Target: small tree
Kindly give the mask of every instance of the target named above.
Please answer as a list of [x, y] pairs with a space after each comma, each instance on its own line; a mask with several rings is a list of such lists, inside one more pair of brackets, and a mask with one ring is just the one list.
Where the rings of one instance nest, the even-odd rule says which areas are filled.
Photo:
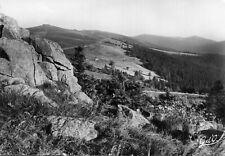
[[85, 60], [85, 55], [83, 53], [83, 48], [79, 46], [75, 48], [74, 51], [74, 56], [72, 60], [72, 63], [78, 73], [82, 73], [84, 71], [85, 67], [84, 68], [85, 64], [84, 66]]
[[109, 64], [114, 71], [115, 68], [115, 62], [111, 60], [110, 60]]

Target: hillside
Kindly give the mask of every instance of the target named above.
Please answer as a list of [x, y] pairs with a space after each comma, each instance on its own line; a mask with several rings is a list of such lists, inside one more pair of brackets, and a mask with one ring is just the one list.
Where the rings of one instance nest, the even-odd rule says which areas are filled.
[[[153, 77], [158, 77], [158, 75], [148, 69], [141, 67], [142, 63], [136, 58], [131, 58], [133, 57], [126, 56], [125, 52], [127, 47], [121, 47], [119, 44], [127, 44], [127, 42], [139, 44], [138, 42], [128, 37], [121, 35], [106, 32], [86, 30], [82, 31], [64, 29], [53, 26], [47, 25], [43, 25], [38, 27], [30, 28], [31, 34], [39, 36], [53, 40], [58, 43], [63, 47], [65, 54], [70, 55], [74, 52], [74, 47], [79, 46], [85, 45], [84, 48], [84, 52], [88, 63], [92, 64], [95, 68], [103, 68], [108, 65], [110, 61], [114, 61], [115, 65], [115, 68], [121, 71], [126, 72], [131, 75], [134, 75], [135, 71], [141, 71], [144, 78], [149, 80], [149, 73], [151, 73], [150, 79], [153, 79]], [[118, 42], [117, 46], [114, 42]]]
[[94, 43], [99, 41], [103, 39], [110, 38], [127, 41], [130, 43], [135, 44], [133, 43], [141, 44], [145, 45], [144, 44], [136, 40], [131, 37], [126, 36], [113, 33], [96, 30], [79, 30], [81, 31], [76, 30], [60, 28], [58, 27], [46, 24], [43, 25], [30, 28], [27, 29], [30, 30], [32, 36], [33, 35], [38, 36], [53, 40], [53, 41], [57, 42], [64, 48], [68, 48], [80, 45], [86, 45]]
[[95, 38], [88, 36], [81, 32], [76, 30], [73, 30], [65, 29], [54, 26], [44, 24], [44, 25], [39, 26], [30, 28], [27, 29], [30, 30], [31, 34], [37, 36], [49, 39], [59, 43], [63, 48], [66, 47], [70, 47], [79, 45], [83, 45], [93, 43], [96, 41], [96, 38]]
[[[106, 40], [115, 40], [134, 46], [130, 50], [133, 52], [124, 52], [128, 55], [132, 56], [133, 58], [137, 57], [140, 59], [137, 65], [136, 65], [127, 59], [120, 59], [120, 63], [116, 62], [117, 69], [127, 72], [126, 67], [120, 65], [131, 65], [129, 73], [133, 75], [134, 71], [141, 69], [144, 73], [144, 77], [148, 76], [147, 71], [153, 71], [163, 79], [170, 81], [170, 86], [174, 91], [197, 92], [207, 92], [216, 80], [224, 80], [223, 72], [224, 74], [224, 58], [217, 55], [211, 54], [204, 55], [205, 51], [199, 53], [191, 52], [192, 50], [207, 49], [210, 51], [216, 49], [220, 52], [224, 47], [222, 46], [224, 42], [218, 43], [214, 41], [198, 37], [182, 38], [175, 38], [144, 35], [134, 38], [117, 34], [99, 31], [87, 30], [81, 31], [64, 29], [48, 25], [43, 25], [38, 27], [30, 28], [31, 33], [40, 36], [44, 36], [59, 43], [63, 47], [65, 54], [72, 56], [74, 52], [74, 47], [78, 46], [83, 46], [88, 59], [94, 67], [104, 67], [104, 65], [109, 63], [110, 60], [128, 57], [124, 55], [120, 57], [124, 50], [117, 46], [103, 43]], [[189, 48], [185, 51], [181, 50], [173, 50], [180, 47], [183, 48]], [[144, 40], [149, 40], [149, 42], [142, 41]], [[134, 49], [138, 46], [137, 50]], [[119, 55], [118, 51], [121, 52]], [[143, 39], [136, 39], [141, 38]]]
[[225, 54], [224, 43], [225, 42], [218, 42], [200, 37], [196, 36], [189, 37], [185, 38], [177, 37], [168, 37], [152, 35], [141, 35], [134, 37], [134, 38], [146, 44], [147, 46], [149, 43], [149, 47], [152, 47], [152, 44], [158, 45], [159, 46], [164, 47], [170, 50], [173, 50], [185, 52], [190, 52], [202, 54]]
[[168, 37], [152, 35], [140, 35], [133, 37], [126, 36], [118, 34], [107, 32], [96, 30], [83, 30], [79, 31], [74, 29], [65, 29], [50, 25], [45, 24], [37, 27], [28, 28], [31, 32], [31, 34], [47, 38], [57, 42], [64, 48], [67, 47], [72, 47], [80, 45], [86, 45], [91, 44], [106, 38], [112, 38], [126, 41], [132, 44], [137, 44], [151, 48], [153, 48], [170, 51], [182, 52], [186, 52], [202, 54], [224, 54], [225, 45], [224, 41], [218, 42], [200, 37], [196, 36], [189, 37], [185, 38], [177, 37]]
[[[0, 40], [0, 155], [62, 155], [66, 156], [73, 155], [131, 155], [144, 156], [148, 155], [155, 156], [210, 156], [214, 154], [222, 156], [225, 151], [224, 130], [225, 119], [224, 110], [224, 89], [221, 81], [216, 81], [208, 95], [191, 94], [176, 92], [170, 92], [169, 88], [164, 92], [165, 82], [153, 78], [158, 75], [148, 69], [155, 69], [169, 80], [169, 84], [173, 83], [180, 78], [175, 76], [182, 74], [182, 85], [188, 85], [188, 80], [197, 80], [196, 87], [200, 79], [208, 78], [207, 74], [199, 78], [195, 77], [191, 79], [197, 72], [201, 73], [216, 74], [211, 72], [212, 67], [216, 72], [223, 58], [212, 55], [207, 57], [169, 54], [151, 49], [137, 42], [127, 41], [111, 38], [111, 34], [90, 36], [90, 32], [83, 34], [74, 30], [67, 30], [54, 27], [47, 31], [37, 30], [39, 36], [31, 35], [27, 29], [19, 27], [15, 20], [0, 13], [0, 25], [2, 25]], [[68, 49], [64, 51], [58, 43], [45, 38], [46, 35], [60, 41]], [[142, 76], [150, 73], [151, 80], [144, 80]], [[73, 47], [75, 43], [86, 44], [82, 47]], [[209, 71], [205, 71], [206, 63], [208, 63]], [[149, 89], [160, 89], [156, 92]], [[60, 37], [60, 33], [67, 36]], [[134, 72], [139, 69], [143, 72]], [[65, 43], [71, 38], [71, 42]], [[58, 34], [57, 30], [62, 30]], [[199, 70], [190, 70], [195, 68]], [[190, 77], [186, 78], [190, 73]], [[218, 75], [213, 75], [218, 78]]]
[[[123, 45], [127, 47], [130, 46], [120, 41], [115, 40], [111, 39], [105, 39], [98, 43], [91, 45], [87, 46], [89, 47], [84, 48], [84, 53], [87, 59], [88, 63], [89, 63], [98, 68], [104, 68], [105, 66], [110, 64], [110, 60], [114, 62], [114, 68], [133, 76], [134, 76], [136, 71], [141, 71], [142, 76], [146, 79], [152, 79], [155, 77], [159, 77], [157, 74], [141, 66], [143, 64], [137, 58], [133, 57], [126, 56], [125, 52], [126, 52], [120, 45], [116, 45], [112, 42], [116, 41], [120, 44], [125, 44]], [[133, 45], [129, 45], [131, 46], [130, 49]], [[150, 72], [150, 77], [149, 75]]]
[[131, 56], [139, 58], [145, 68], [150, 69], [158, 74], [163, 78], [169, 81], [169, 85], [174, 91], [191, 92], [193, 93], [198, 92], [208, 92], [213, 85], [215, 81], [220, 80], [224, 82], [225, 76], [224, 78], [225, 69], [224, 71], [225, 61], [225, 56], [210, 54], [197, 56], [195, 55], [175, 55], [169, 54], [165, 52], [160, 52], [157, 50], [151, 49], [138, 45], [134, 45], [134, 46], [129, 53], [129, 56]]

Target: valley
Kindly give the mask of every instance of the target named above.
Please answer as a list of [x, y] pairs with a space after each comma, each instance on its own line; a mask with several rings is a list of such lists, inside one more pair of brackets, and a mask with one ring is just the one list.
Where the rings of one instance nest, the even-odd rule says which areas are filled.
[[[225, 81], [225, 59], [221, 42], [214, 41], [195, 36], [188, 38], [167, 37], [147, 35], [141, 35], [133, 37], [95, 30], [84, 30], [66, 29], [46, 24], [26, 29], [19, 26], [16, 20], [3, 14], [0, 14], [1, 35], [0, 40], [0, 155], [99, 155], [120, 156], [125, 155], [150, 156], [210, 156], [214, 154], [222, 156], [225, 151], [224, 145], [225, 105], [224, 107], [225, 97], [224, 85]], [[217, 45], [218, 49], [204, 48], [212, 45]]]
[[[210, 51], [206, 50], [206, 54], [201, 51], [206, 45], [210, 47], [211, 44], [216, 42], [195, 36], [188, 38], [174, 38], [146, 35], [135, 37], [130, 37], [117, 34], [99, 31], [81, 31], [64, 29], [48, 25], [42, 25], [42, 26], [30, 28], [31, 34], [38, 35], [43, 35], [42, 31], [48, 30], [48, 33], [45, 33], [44, 37], [51, 39], [57, 42], [65, 49], [65, 53], [71, 54], [74, 50], [70, 47], [83, 46], [88, 59], [95, 67], [102, 68], [112, 60], [116, 63], [116, 68], [133, 75], [135, 71], [142, 71], [145, 78], [148, 78], [149, 72], [152, 74], [151, 79], [155, 76], [159, 76], [162, 80], [170, 81], [170, 88], [175, 91], [192, 92], [207, 92], [212, 86], [215, 81], [220, 80], [224, 82], [225, 79], [224, 72], [225, 63], [224, 65], [225, 56], [215, 53], [215, 51]], [[129, 49], [115, 45], [115, 43], [108, 44], [104, 43], [107, 40], [123, 42], [131, 46]], [[70, 39], [70, 35], [74, 35], [72, 40], [68, 41], [66, 38]], [[121, 53], [123, 50], [127, 56], [126, 56]], [[178, 47], [172, 47], [169, 45], [175, 45]], [[191, 49], [198, 50], [193, 52]], [[87, 38], [90, 42], [86, 42]], [[66, 34], [71, 31], [71, 34]], [[63, 35], [65, 39], [61, 38]], [[151, 40], [147, 39], [151, 38]], [[75, 41], [79, 40], [79, 42]]]

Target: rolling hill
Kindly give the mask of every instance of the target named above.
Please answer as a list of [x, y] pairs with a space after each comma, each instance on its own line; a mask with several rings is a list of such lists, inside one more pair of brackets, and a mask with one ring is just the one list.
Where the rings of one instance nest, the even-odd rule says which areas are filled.
[[[112, 33], [94, 30], [84, 30], [82, 31], [65, 29], [49, 25], [42, 25], [37, 27], [29, 28], [32, 34], [50, 39], [59, 43], [63, 48], [66, 55], [70, 56], [74, 54], [74, 47], [78, 46], [83, 46], [85, 55], [89, 63], [98, 68], [102, 68], [112, 60], [114, 61], [117, 69], [133, 75], [136, 70], [141, 70], [146, 77], [150, 71], [152, 75], [158, 75], [163, 79], [169, 81], [171, 87], [174, 91], [193, 92], [205, 92], [209, 91], [215, 81], [220, 80], [224, 81], [225, 56], [217, 55], [219, 54], [223, 54], [225, 42], [218, 42], [202, 38], [196, 36], [187, 38], [176, 38], [146, 35], [142, 35], [135, 37], [130, 37]], [[124, 48], [117, 45], [106, 43], [109, 42], [120, 42], [133, 46], [130, 49]]]
[[225, 54], [225, 42], [218, 42], [200, 37], [196, 36], [189, 37], [185, 38], [179, 37], [167, 37], [152, 35], [138, 35], [140, 36], [135, 36], [134, 38], [141, 42], [142, 42], [149, 46], [147, 47], [152, 47], [152, 44], [158, 45], [159, 47], [163, 47], [168, 49], [171, 50], [186, 52], [189, 52], [201, 54]]
[[68, 47], [76, 46], [81, 45], [90, 44], [95, 42], [96, 40], [96, 38], [91, 37], [79, 31], [75, 30], [64, 29], [62, 28], [50, 25], [45, 24], [40, 26], [29, 28], [28, 28], [30, 31], [32, 35], [34, 35], [52, 40], [60, 44], [63, 48]]
[[[52, 40], [58, 43], [64, 48], [68, 48], [80, 45], [82, 46], [91, 44], [96, 43], [102, 39], [111, 38], [126, 41], [132, 44], [139, 44], [144, 46], [145, 44], [141, 42], [140, 42], [135, 39], [131, 37], [126, 36], [113, 33], [96, 30], [83, 30], [79, 31], [74, 29], [66, 29], [54, 26], [48, 24], [44, 24], [39, 26], [28, 28], [32, 35], [34, 35]], [[156, 45], [154, 45], [154, 47], [159, 47]]]

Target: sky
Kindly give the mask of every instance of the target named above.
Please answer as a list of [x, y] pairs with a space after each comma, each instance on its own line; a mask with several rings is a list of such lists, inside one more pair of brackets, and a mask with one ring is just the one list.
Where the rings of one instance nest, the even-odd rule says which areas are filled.
[[65, 28], [81, 30], [99, 30], [117, 33], [130, 36], [133, 36], [141, 34], [152, 34], [164, 36], [186, 37], [193, 36], [199, 36], [219, 41], [225, 40], [225, 0], [0, 0], [0, 11], [9, 16], [15, 18], [21, 27], [31, 27], [45, 24], [49, 24]]

